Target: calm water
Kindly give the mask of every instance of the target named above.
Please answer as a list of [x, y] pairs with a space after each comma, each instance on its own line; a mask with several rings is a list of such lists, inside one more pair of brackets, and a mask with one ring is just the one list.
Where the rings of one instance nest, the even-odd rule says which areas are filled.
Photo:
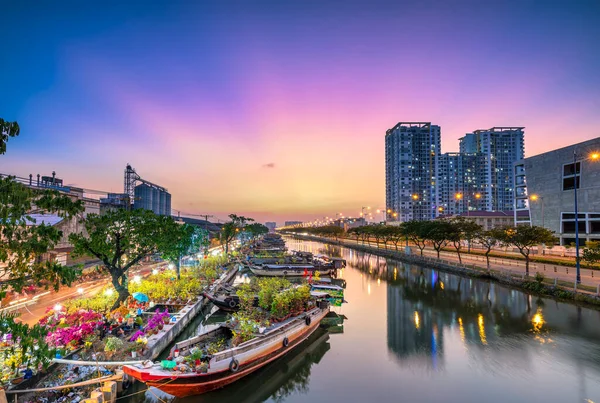
[[333, 335], [320, 330], [300, 348], [279, 361], [220, 391], [185, 399], [172, 399], [155, 389], [131, 398], [127, 402], [152, 402], [167, 401], [180, 403], [197, 402], [389, 402], [600, 402], [600, 312], [539, 298], [483, 281], [477, 281], [342, 248], [304, 241], [288, 240], [289, 249], [325, 253], [346, 258], [349, 266], [339, 275], [348, 281], [344, 298], [350, 302], [335, 310], [347, 317], [342, 333]]

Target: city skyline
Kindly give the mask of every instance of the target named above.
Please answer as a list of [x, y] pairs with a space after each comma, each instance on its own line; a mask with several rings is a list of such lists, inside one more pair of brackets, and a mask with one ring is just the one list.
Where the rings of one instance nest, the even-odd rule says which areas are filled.
[[7, 17], [0, 29], [4, 54], [0, 70], [0, 117], [21, 123], [21, 135], [9, 141], [7, 154], [0, 158], [0, 172], [21, 175], [57, 173], [67, 184], [122, 193], [122, 168], [129, 162], [149, 179], [167, 188], [173, 196], [173, 209], [184, 212], [213, 214], [224, 219], [231, 212], [266, 221], [310, 220], [338, 212], [358, 217], [362, 206], [385, 207], [385, 181], [384, 132], [398, 121], [426, 121], [441, 125], [441, 152], [457, 151], [458, 139], [471, 130], [507, 125], [526, 126], [525, 153], [527, 157], [600, 136], [598, 105], [600, 54], [593, 42], [600, 36], [599, 5], [593, 2], [551, 3], [541, 11], [534, 3], [516, 2], [488, 5], [470, 1], [452, 5], [436, 3], [343, 2], [343, 7], [311, 1], [299, 3], [259, 2], [254, 4], [130, 2], [124, 4], [105, 2], [102, 7], [74, 2], [60, 10], [50, 3], [31, 5], [24, 2], [3, 7]]

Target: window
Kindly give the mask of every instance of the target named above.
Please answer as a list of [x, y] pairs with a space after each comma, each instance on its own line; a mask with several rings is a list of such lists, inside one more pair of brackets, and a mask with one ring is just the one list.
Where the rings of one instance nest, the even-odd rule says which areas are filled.
[[[575, 233], [575, 222], [573, 221], [563, 221], [563, 233]], [[585, 221], [579, 221], [578, 224], [579, 229], [579, 233], [586, 233], [586, 225]]]
[[581, 165], [580, 161], [575, 163], [567, 164], [563, 165], [563, 191], [575, 189], [575, 184], [577, 189], [581, 188], [580, 187], [581, 173]]

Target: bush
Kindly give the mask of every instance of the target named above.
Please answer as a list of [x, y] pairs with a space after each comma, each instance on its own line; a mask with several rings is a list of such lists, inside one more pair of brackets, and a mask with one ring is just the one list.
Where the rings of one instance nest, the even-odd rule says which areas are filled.
[[535, 279], [535, 281], [539, 284], [543, 283], [544, 279], [545, 279], [545, 275], [544, 274], [540, 272], [536, 272]]
[[266, 278], [258, 281], [258, 285], [259, 291], [258, 290], [259, 306], [266, 310], [270, 310], [272, 306], [275, 297], [277, 293], [284, 289], [288, 288], [292, 285], [288, 280], [280, 278]]

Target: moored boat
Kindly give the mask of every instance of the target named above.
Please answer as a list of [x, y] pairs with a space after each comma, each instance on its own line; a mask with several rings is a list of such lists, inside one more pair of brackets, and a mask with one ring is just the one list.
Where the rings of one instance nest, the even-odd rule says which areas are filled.
[[[318, 327], [321, 321], [329, 311], [329, 304], [325, 301], [321, 301], [317, 306], [308, 311], [271, 326], [261, 334], [256, 334], [255, 337], [235, 347], [229, 348], [209, 356], [208, 367], [205, 373], [189, 372], [181, 373], [166, 369], [157, 364], [147, 367], [143, 365], [127, 365], [123, 367], [124, 372], [134, 378], [174, 396], [183, 397], [200, 394], [223, 387], [255, 371], [282, 356], [308, 338]], [[222, 326], [210, 332], [176, 344], [174, 348], [184, 354], [196, 345], [203, 342], [208, 337], [227, 333], [228, 329]]]
[[317, 271], [322, 275], [335, 275], [336, 271], [335, 267], [329, 266], [299, 265], [287, 265], [267, 264], [260, 266], [255, 266], [253, 265], [249, 267], [253, 274], [257, 276], [295, 277], [309, 276], [312, 275]]

